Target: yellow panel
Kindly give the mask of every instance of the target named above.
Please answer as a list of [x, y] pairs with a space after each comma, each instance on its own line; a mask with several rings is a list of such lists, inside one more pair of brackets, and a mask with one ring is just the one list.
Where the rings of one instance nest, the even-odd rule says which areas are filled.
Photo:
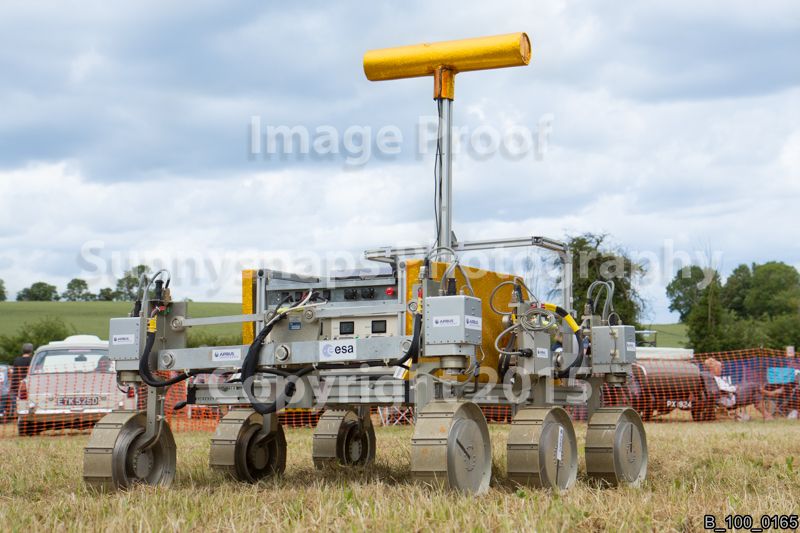
[[527, 65], [530, 61], [531, 51], [530, 41], [526, 33], [513, 33], [504, 35], [422, 44], [366, 51], [363, 60], [364, 71], [367, 78], [372, 81], [388, 80], [431, 75], [438, 69], [443, 68], [459, 72]]
[[[256, 270], [242, 270], [242, 314], [249, 314], [255, 313], [254, 290]], [[251, 344], [254, 339], [254, 323], [245, 321], [242, 325], [242, 334], [243, 344]]]
[[[482, 345], [485, 357], [482, 363], [483, 367], [498, 369], [499, 355], [495, 349], [494, 344], [495, 339], [503, 330], [502, 317], [490, 309], [489, 298], [491, 293], [497, 285], [504, 281], [512, 280], [518, 276], [469, 267], [464, 267], [476, 296], [482, 300]], [[406, 260], [407, 302], [418, 297], [412, 293], [413, 287], [418, 281], [420, 268], [423, 262], [421, 259]], [[495, 297], [495, 306], [502, 311], [507, 311], [504, 306], [510, 301], [513, 289], [511, 285], [506, 285], [500, 289]], [[440, 279], [446, 268], [446, 264], [434, 262], [431, 266], [431, 278]], [[463, 275], [457, 269], [456, 273], [457, 287], [459, 293], [466, 293]], [[411, 336], [413, 327], [411, 314], [407, 312], [406, 325], [406, 334]], [[484, 375], [481, 380], [485, 381], [488, 377]], [[523, 290], [523, 296], [527, 298], [527, 293]], [[422, 357], [420, 361], [431, 360]]]

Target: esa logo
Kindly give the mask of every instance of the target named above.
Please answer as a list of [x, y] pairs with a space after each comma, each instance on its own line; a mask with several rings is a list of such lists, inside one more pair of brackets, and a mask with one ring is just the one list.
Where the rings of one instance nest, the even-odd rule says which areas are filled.
[[326, 345], [324, 348], [324, 352], [325, 356], [330, 357], [337, 355], [354, 354], [354, 346], [350, 345], [341, 346], [337, 345]]
[[348, 341], [331, 342], [320, 344], [320, 358], [324, 360], [346, 360], [355, 358], [356, 354], [356, 345], [354, 340], [346, 340]]

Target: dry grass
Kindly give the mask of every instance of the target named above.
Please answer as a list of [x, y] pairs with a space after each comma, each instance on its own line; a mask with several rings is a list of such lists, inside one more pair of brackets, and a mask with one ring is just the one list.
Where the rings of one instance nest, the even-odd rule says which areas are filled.
[[[323, 473], [315, 471], [310, 460], [311, 430], [288, 430], [289, 458], [285, 477], [251, 486], [228, 481], [207, 467], [209, 433], [177, 434], [179, 475], [172, 489], [139, 488], [123, 494], [96, 495], [86, 491], [81, 481], [82, 449], [88, 436], [17, 438], [0, 439], [0, 529], [16, 531], [107, 530], [369, 530], [398, 531], [438, 529], [443, 531], [506, 530], [566, 531], [583, 530], [702, 530], [702, 515], [798, 513], [800, 498], [800, 469], [797, 423], [769, 422], [691, 424], [675, 423], [649, 424], [648, 431], [651, 459], [649, 481], [640, 489], [601, 489], [580, 478], [574, 489], [563, 495], [509, 485], [504, 479], [507, 426], [492, 426], [496, 478], [488, 495], [475, 497], [426, 488], [411, 482], [409, 468], [411, 428], [377, 428], [379, 443], [377, 464], [366, 470], [333, 469]], [[576, 427], [581, 444], [586, 425]]]

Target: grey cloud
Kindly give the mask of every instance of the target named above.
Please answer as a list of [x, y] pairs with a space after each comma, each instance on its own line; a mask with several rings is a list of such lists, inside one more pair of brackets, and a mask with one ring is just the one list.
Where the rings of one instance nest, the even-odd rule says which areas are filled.
[[[375, 85], [363, 80], [360, 56], [369, 47], [485, 33], [487, 20], [502, 29], [531, 29], [535, 44], [533, 69], [462, 75], [459, 85], [459, 102], [531, 83], [550, 87], [534, 105], [554, 100], [563, 87], [607, 90], [620, 96], [646, 99], [703, 98], [768, 92], [797, 81], [797, 66], [785, 56], [797, 47], [797, 33], [790, 28], [750, 28], [737, 18], [703, 12], [698, 21], [691, 18], [691, 6], [677, 6], [672, 12], [655, 9], [541, 9], [509, 2], [500, 8], [480, 6], [453, 10], [451, 6], [418, 2], [401, 11], [370, 4], [339, 7], [266, 6], [256, 3], [235, 6], [207, 2], [181, 8], [157, 4], [114, 8], [100, 4], [84, 11], [68, 5], [46, 17], [27, 5], [7, 9], [2, 40], [6, 51], [1, 64], [8, 74], [0, 84], [4, 100], [13, 102], [3, 113], [1, 165], [10, 168], [29, 161], [75, 159], [89, 178], [104, 180], [139, 179], [165, 172], [211, 178], [218, 172], [253, 169], [246, 155], [246, 128], [251, 114], [279, 124], [407, 124], [410, 117], [430, 113], [430, 80], [415, 80]], [[328, 167], [341, 166], [341, 160], [297, 159], [268, 161], [271, 169], [298, 163]], [[80, 82], [70, 79], [70, 71], [86, 54], [99, 56]], [[588, 30], [584, 45], [571, 50], [572, 31], [604, 24], [622, 31]], [[447, 24], [434, 24], [444, 12], [451, 15]], [[516, 13], [512, 23], [497, 13]], [[742, 41], [754, 45], [732, 47]]]

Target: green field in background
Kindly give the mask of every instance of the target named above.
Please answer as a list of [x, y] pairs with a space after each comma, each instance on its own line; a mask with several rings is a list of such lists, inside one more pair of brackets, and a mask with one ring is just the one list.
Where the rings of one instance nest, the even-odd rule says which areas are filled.
[[656, 338], [658, 347], [666, 347], [685, 348], [688, 342], [688, 338], [686, 334], [686, 326], [683, 324], [653, 324], [644, 326], [644, 329], [657, 331], [657, 336]]
[[[0, 302], [0, 335], [16, 333], [26, 323], [33, 323], [43, 317], [59, 317], [78, 334], [93, 334], [107, 340], [110, 318], [127, 316], [131, 309], [131, 303], [127, 302]], [[210, 303], [190, 302], [189, 307], [191, 317], [202, 317], [239, 314], [242, 310], [239, 303]], [[222, 325], [203, 327], [202, 330], [217, 335], [235, 335], [241, 331], [239, 324]]]

